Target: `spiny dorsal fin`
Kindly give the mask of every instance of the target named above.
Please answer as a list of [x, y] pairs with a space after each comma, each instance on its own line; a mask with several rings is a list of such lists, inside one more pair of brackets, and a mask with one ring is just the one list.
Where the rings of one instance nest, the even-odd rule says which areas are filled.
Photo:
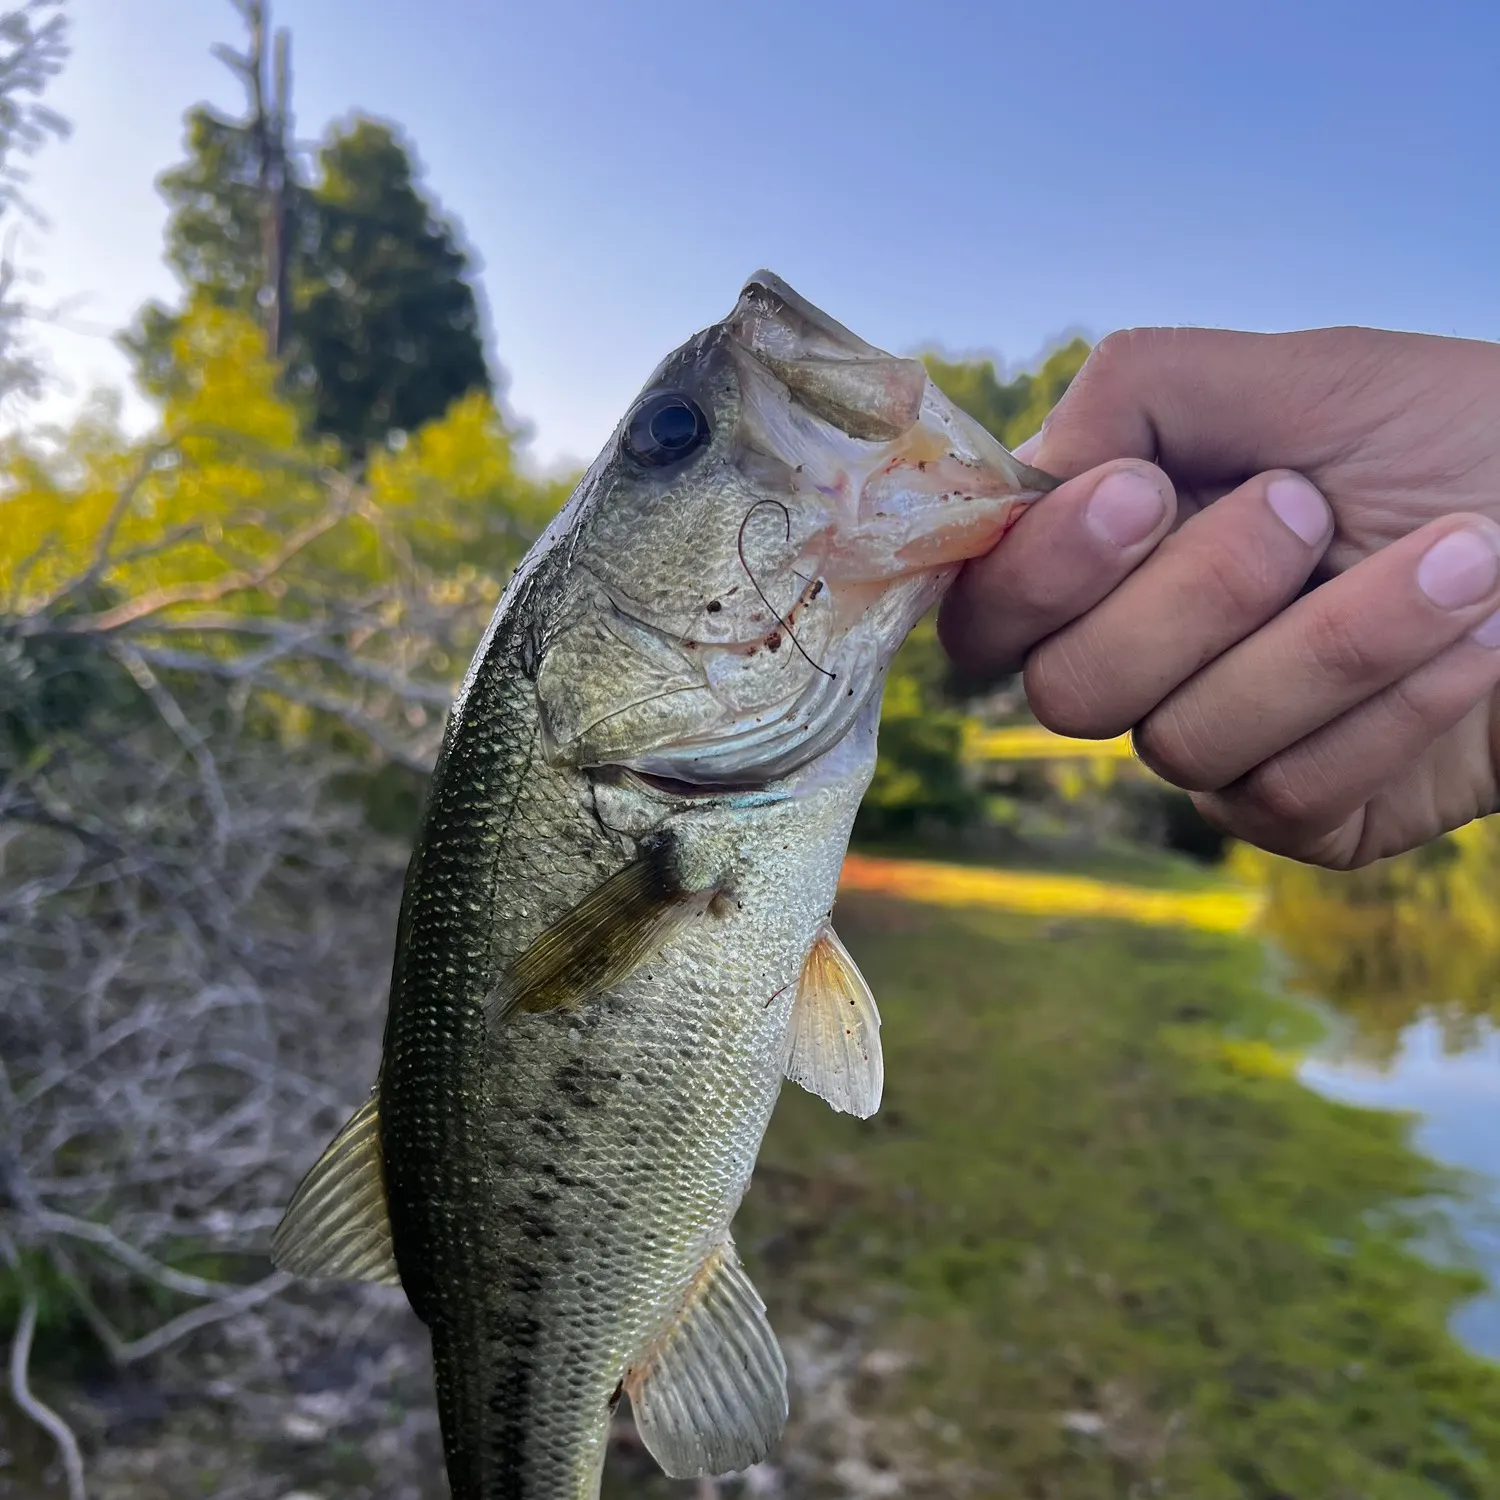
[[545, 931], [513, 961], [484, 1002], [489, 1025], [495, 1029], [513, 1012], [537, 1012], [570, 1007], [617, 985], [664, 946], [685, 925], [706, 910], [717, 890], [686, 892], [681, 887], [670, 851], [659, 845], [611, 877]]
[[786, 1076], [839, 1110], [866, 1119], [878, 1110], [883, 1092], [883, 1059], [879, 1034], [880, 1020], [874, 997], [859, 970], [830, 925], [823, 926], [804, 964], [790, 1023]]
[[676, 1320], [665, 1331], [644, 1360], [628, 1371], [623, 1381], [643, 1443], [670, 1478], [689, 1478], [743, 1470], [767, 1457], [781, 1435], [788, 1412], [785, 1362], [758, 1293], [737, 1260], [732, 1243], [727, 1241], [710, 1252]]
[[275, 1265], [298, 1276], [310, 1278], [356, 1280], [399, 1285], [383, 1175], [377, 1097], [373, 1096], [345, 1124], [300, 1184], [271, 1240], [271, 1258]]

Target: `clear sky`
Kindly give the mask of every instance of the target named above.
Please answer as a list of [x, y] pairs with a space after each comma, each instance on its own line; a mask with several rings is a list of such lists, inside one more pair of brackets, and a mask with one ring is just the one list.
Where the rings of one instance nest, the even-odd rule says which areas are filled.
[[[1026, 363], [1064, 334], [1154, 321], [1267, 329], [1349, 322], [1500, 338], [1500, 0], [1024, 0], [529, 0], [273, 0], [275, 20], [292, 28], [298, 135], [315, 138], [329, 120], [356, 109], [397, 120], [415, 142], [431, 190], [460, 221], [480, 261], [495, 353], [509, 376], [509, 404], [534, 425], [538, 458], [591, 457], [652, 365], [680, 339], [728, 309], [745, 274], [766, 264], [867, 338], [893, 349], [987, 350]], [[182, 112], [201, 98], [237, 107], [237, 85], [208, 49], [241, 40], [234, 11], [216, 0], [74, 0], [77, 53], [51, 98], [75, 123], [75, 135], [36, 162], [33, 195], [53, 223], [27, 254], [68, 316], [48, 341], [75, 394], [96, 379], [123, 385], [127, 371], [103, 335], [173, 283], [159, 262], [163, 213], [152, 182], [180, 153]]]

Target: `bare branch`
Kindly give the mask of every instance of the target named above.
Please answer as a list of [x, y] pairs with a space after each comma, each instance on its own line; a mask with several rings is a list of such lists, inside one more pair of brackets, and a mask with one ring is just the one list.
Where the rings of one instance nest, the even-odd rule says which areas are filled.
[[296, 530], [289, 539], [257, 568], [225, 573], [214, 579], [183, 583], [150, 591], [111, 609], [68, 623], [68, 632], [74, 634], [107, 633], [176, 605], [217, 602], [234, 594], [263, 587], [294, 557], [344, 519], [345, 511], [330, 509]]
[[80, 1449], [73, 1431], [61, 1416], [35, 1396], [29, 1387], [28, 1372], [31, 1349], [38, 1313], [38, 1299], [33, 1291], [25, 1295], [11, 1347], [9, 1369], [12, 1394], [18, 1408], [53, 1438], [63, 1464], [70, 1500], [86, 1500], [83, 1463]]

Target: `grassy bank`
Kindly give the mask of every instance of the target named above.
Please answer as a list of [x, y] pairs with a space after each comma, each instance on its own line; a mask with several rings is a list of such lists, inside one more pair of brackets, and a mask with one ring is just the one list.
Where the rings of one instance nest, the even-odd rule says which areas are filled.
[[838, 925], [881, 998], [889, 1085], [882, 1114], [860, 1125], [787, 1088], [737, 1231], [777, 1323], [795, 1347], [804, 1329], [869, 1350], [848, 1381], [867, 1493], [879, 1493], [882, 1466], [902, 1475], [906, 1492], [1078, 1500], [1141, 1495], [1307, 1500], [1446, 1500], [1500, 1495], [1500, 1369], [1465, 1354], [1444, 1330], [1449, 1311], [1475, 1284], [1416, 1258], [1421, 1200], [1446, 1184], [1436, 1169], [1406, 1148], [1402, 1121], [1325, 1102], [1296, 1083], [1290, 1064], [1310, 1025], [1304, 1013], [1265, 992], [1259, 948], [1247, 938], [1110, 922], [1079, 923], [922, 906], [861, 894], [843, 900]]

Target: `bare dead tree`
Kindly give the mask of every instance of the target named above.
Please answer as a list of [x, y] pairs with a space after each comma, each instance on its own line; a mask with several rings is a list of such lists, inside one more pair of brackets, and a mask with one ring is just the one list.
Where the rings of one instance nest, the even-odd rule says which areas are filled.
[[[73, 1500], [90, 1456], [90, 1496], [173, 1493], [156, 1439], [146, 1486], [128, 1445], [100, 1440], [115, 1418], [74, 1391], [43, 1399], [49, 1343], [88, 1337], [114, 1372], [147, 1371], [154, 1390], [191, 1391], [193, 1439], [176, 1432], [183, 1474], [224, 1469], [224, 1496], [271, 1500], [295, 1487], [288, 1465], [335, 1426], [368, 1427], [368, 1456], [340, 1477], [340, 1494], [422, 1495], [439, 1472], [421, 1348], [400, 1295], [377, 1289], [294, 1291], [265, 1261], [265, 1243], [297, 1178], [372, 1083], [405, 847], [373, 831], [355, 788], [381, 766], [430, 767], [453, 682], [493, 600], [493, 589], [433, 576], [386, 534], [381, 545], [397, 564], [375, 581], [333, 577], [312, 553], [351, 528], [383, 525], [364, 493], [340, 475], [293, 467], [286, 477], [317, 486], [324, 500], [263, 556], [241, 557], [225, 542], [220, 573], [120, 594], [121, 523], [138, 499], [141, 476], [124, 486], [91, 560], [58, 588], [0, 616], [0, 1126], [0, 1274], [20, 1289], [20, 1320], [11, 1337], [10, 1385], [17, 1407], [54, 1438]], [[169, 530], [151, 544], [167, 550], [181, 539]]]
[[269, 6], [266, 0], [231, 0], [250, 32], [248, 48], [243, 55], [221, 45], [213, 50], [245, 84], [251, 110], [247, 125], [256, 156], [262, 264], [262, 282], [259, 297], [269, 356], [274, 360], [281, 357], [284, 341], [288, 262], [287, 245], [287, 198], [290, 163], [288, 144], [291, 137], [290, 104], [290, 34], [285, 28], [275, 31], [268, 60]]

